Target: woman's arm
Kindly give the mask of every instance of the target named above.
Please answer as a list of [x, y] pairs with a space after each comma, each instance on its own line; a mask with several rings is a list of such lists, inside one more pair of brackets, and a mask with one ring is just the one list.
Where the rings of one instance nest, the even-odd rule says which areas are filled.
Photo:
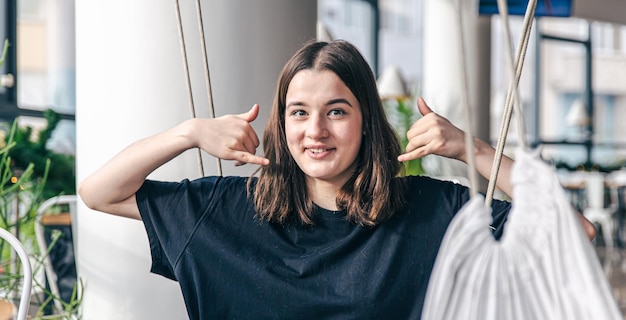
[[[468, 159], [465, 143], [465, 132], [453, 125], [445, 118], [433, 112], [421, 97], [418, 101], [418, 108], [423, 117], [415, 122], [407, 134], [409, 141], [404, 154], [398, 157], [398, 161], [408, 161], [416, 158], [420, 158], [430, 154], [434, 154], [462, 161], [467, 163]], [[489, 180], [496, 150], [490, 145], [480, 139], [474, 138], [475, 162], [477, 172]], [[513, 192], [513, 186], [511, 182], [511, 175], [513, 160], [503, 154], [498, 174], [496, 186], [512, 198]], [[595, 238], [595, 226], [578, 212], [578, 217], [585, 232], [590, 239]]]
[[141, 219], [134, 195], [141, 186], [148, 175], [159, 167], [190, 148], [200, 148], [213, 156], [228, 160], [235, 160], [241, 163], [250, 163], [266, 165], [269, 160], [255, 155], [256, 149], [259, 145], [259, 140], [250, 123], [256, 119], [259, 109], [258, 105], [254, 105], [249, 112], [237, 115], [229, 115], [214, 119], [190, 119], [170, 129], [147, 138], [134, 142], [119, 153], [98, 170], [81, 182], [78, 188], [78, 192], [83, 202], [92, 209], [117, 215], [137, 219]]

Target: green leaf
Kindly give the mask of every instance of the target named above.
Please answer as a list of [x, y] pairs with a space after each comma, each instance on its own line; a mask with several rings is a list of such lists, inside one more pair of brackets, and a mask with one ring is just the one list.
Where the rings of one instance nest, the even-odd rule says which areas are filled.
[[2, 54], [0, 57], [0, 66], [2, 66], [4, 64], [6, 56], [7, 56], [9, 46], [10, 46], [8, 39], [5, 39], [3, 47]]

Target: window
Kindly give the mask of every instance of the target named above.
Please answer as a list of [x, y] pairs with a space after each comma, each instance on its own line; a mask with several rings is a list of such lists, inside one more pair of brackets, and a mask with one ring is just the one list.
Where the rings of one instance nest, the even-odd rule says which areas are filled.
[[9, 123], [18, 118], [20, 125], [31, 125], [35, 130], [44, 126], [43, 111], [50, 108], [60, 114], [63, 119], [55, 131], [49, 147], [56, 151], [74, 154], [75, 131], [74, 127], [75, 99], [74, 24], [74, 1], [10, 0], [0, 4], [0, 13], [6, 23], [0, 31], [1, 39], [8, 39], [11, 45], [6, 65], [0, 71], [6, 80], [12, 78], [12, 82], [2, 81], [6, 86], [0, 88], [0, 120]]

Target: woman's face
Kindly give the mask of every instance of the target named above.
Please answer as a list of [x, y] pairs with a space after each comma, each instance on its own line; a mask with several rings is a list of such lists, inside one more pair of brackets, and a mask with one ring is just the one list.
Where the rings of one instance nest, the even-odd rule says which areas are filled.
[[340, 187], [349, 179], [355, 166], [355, 161], [358, 155], [362, 139], [362, 115], [361, 108], [356, 98], [345, 84], [333, 71], [325, 71], [302, 70], [295, 75], [289, 85], [286, 96], [285, 123], [286, 138], [289, 150], [301, 170], [305, 173], [308, 184], [319, 182], [327, 182], [332, 183]]

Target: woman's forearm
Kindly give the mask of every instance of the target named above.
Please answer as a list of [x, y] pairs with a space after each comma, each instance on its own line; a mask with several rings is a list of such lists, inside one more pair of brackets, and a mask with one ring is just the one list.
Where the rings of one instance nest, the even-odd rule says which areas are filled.
[[[474, 140], [475, 150], [475, 159], [476, 169], [479, 174], [488, 180], [490, 180], [491, 173], [494, 162], [496, 151], [492, 146], [479, 139], [475, 138]], [[501, 162], [499, 165], [498, 174], [496, 182], [496, 186], [510, 197], [513, 198], [513, 187], [511, 181], [511, 172], [514, 161], [506, 155], [502, 155]]]
[[194, 123], [190, 120], [170, 129], [150, 137], [134, 142], [120, 152], [99, 169], [79, 184], [78, 192], [82, 200], [89, 208], [113, 214], [136, 218], [140, 218], [134, 199], [134, 195], [141, 186], [148, 175], [162, 165], [188, 149], [194, 147], [191, 133]]

